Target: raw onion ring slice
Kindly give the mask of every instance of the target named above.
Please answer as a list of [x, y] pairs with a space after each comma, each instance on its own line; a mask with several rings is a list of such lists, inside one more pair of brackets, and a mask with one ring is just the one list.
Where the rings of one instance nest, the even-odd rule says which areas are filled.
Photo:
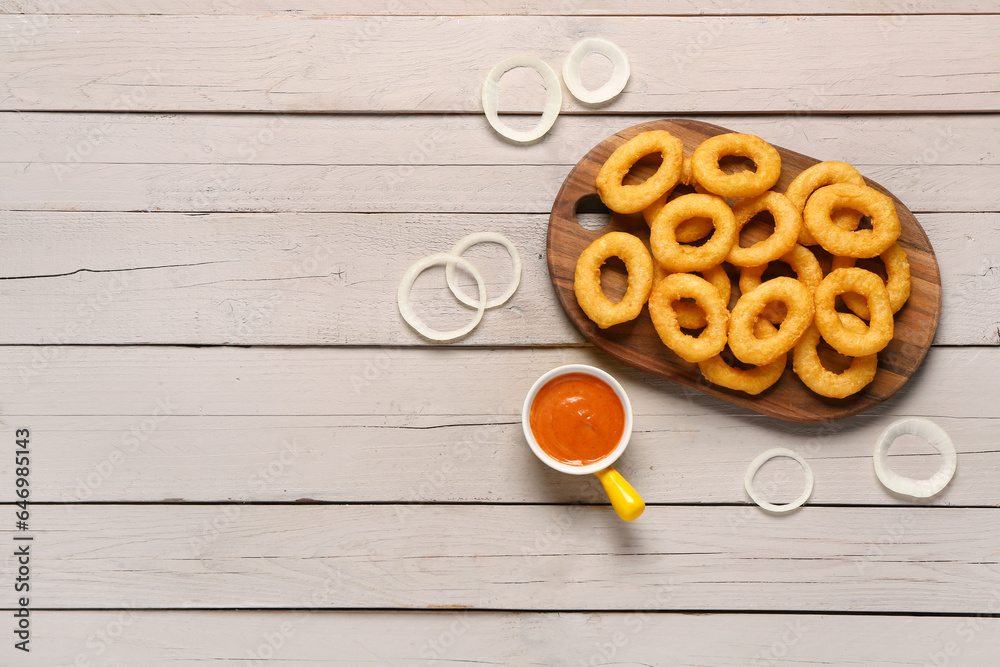
[[[623, 90], [630, 76], [630, 68], [628, 60], [623, 51], [611, 41], [601, 38], [588, 38], [582, 40], [573, 46], [562, 68], [563, 79], [570, 93], [582, 103], [590, 105], [600, 105], [613, 99]], [[613, 66], [613, 72], [609, 80], [596, 90], [589, 90], [581, 82], [581, 67], [583, 59], [592, 52], [608, 57]]]
[[[946, 432], [935, 423], [929, 420], [920, 418], [905, 418], [897, 421], [888, 426], [879, 437], [873, 457], [875, 472], [881, 483], [890, 490], [898, 494], [920, 499], [929, 498], [943, 490], [951, 481], [957, 468], [957, 455], [953, 442]], [[890, 469], [888, 459], [888, 451], [895, 439], [904, 434], [912, 434], [924, 439], [941, 454], [943, 461], [938, 471], [928, 479], [920, 480], [899, 475]]]
[[[467, 259], [446, 253], [437, 253], [418, 260], [404, 272], [397, 294], [397, 302], [400, 313], [409, 326], [422, 336], [430, 340], [441, 342], [453, 340], [466, 335], [478, 325], [482, 318], [487, 300], [484, 281], [476, 268]], [[479, 301], [475, 306], [477, 311], [472, 321], [464, 327], [449, 331], [438, 331], [426, 325], [414, 312], [409, 301], [411, 288], [418, 275], [428, 268], [437, 265], [447, 265], [452, 263], [456, 264], [471, 274], [476, 281], [479, 292]]]
[[[795, 452], [786, 448], [773, 448], [762, 453], [753, 460], [747, 470], [744, 480], [745, 489], [752, 500], [765, 511], [776, 513], [785, 513], [801, 507], [811, 495], [814, 483], [813, 473], [805, 460]], [[773, 504], [764, 500], [757, 494], [753, 484], [753, 478], [764, 463], [775, 457], [784, 457], [792, 459], [799, 463], [805, 473], [806, 479], [805, 489], [799, 497], [787, 504], [779, 505]]]
[[[523, 54], [510, 57], [493, 66], [484, 82], [481, 96], [484, 112], [488, 121], [495, 131], [510, 140], [519, 143], [530, 143], [539, 139], [551, 129], [561, 109], [562, 95], [560, 83], [553, 69], [545, 62], [534, 56]], [[498, 115], [498, 83], [503, 74], [510, 70], [521, 67], [527, 67], [533, 69], [541, 75], [546, 91], [546, 100], [541, 117], [535, 127], [529, 130], [515, 130], [501, 121]]]
[[[512, 262], [512, 280], [504, 293], [488, 301], [485, 306], [486, 310], [503, 304], [513, 295], [519, 285], [522, 268], [521, 260], [515, 246], [507, 237], [495, 232], [477, 232], [469, 235], [459, 240], [451, 251], [451, 255], [460, 256], [470, 247], [480, 243], [496, 243], [503, 246], [507, 250]], [[446, 279], [449, 287], [456, 298], [464, 304], [476, 308], [479, 304], [471, 299], [460, 289], [455, 280], [455, 263], [449, 262], [446, 267]]]

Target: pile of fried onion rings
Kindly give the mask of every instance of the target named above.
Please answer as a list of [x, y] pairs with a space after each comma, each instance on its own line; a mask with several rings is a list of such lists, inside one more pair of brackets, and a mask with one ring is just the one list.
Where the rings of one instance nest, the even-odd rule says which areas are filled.
[[[595, 183], [599, 197], [615, 214], [641, 213], [649, 227], [649, 246], [638, 235], [617, 231], [597, 237], [578, 257], [573, 288], [582, 311], [603, 330], [638, 318], [645, 304], [662, 344], [687, 363], [696, 364], [708, 383], [756, 396], [776, 383], [789, 365], [805, 387], [826, 398], [847, 398], [874, 381], [880, 353], [894, 337], [894, 316], [904, 307], [910, 293], [910, 269], [905, 248], [897, 242], [901, 228], [892, 198], [869, 186], [857, 170], [843, 162], [820, 162], [798, 173], [783, 193], [773, 190], [781, 175], [781, 156], [775, 148], [756, 135], [727, 133], [709, 137], [686, 157], [683, 143], [665, 130], [645, 131], [618, 145], [601, 168]], [[601, 289], [601, 267], [612, 255], [623, 259], [629, 283], [622, 299], [614, 302]], [[773, 219], [773, 233], [748, 247], [741, 246], [740, 235], [745, 224], [759, 222], [761, 212]], [[658, 153], [661, 159], [653, 174], [642, 183], [626, 183], [628, 173], [642, 159]], [[751, 159], [756, 169], [734, 171], [719, 162], [730, 157]], [[877, 257], [885, 264], [886, 280], [855, 263]], [[764, 277], [775, 261], [788, 264], [796, 276]], [[838, 363], [834, 352], [847, 358]], [[737, 275], [739, 291], [732, 288]]]

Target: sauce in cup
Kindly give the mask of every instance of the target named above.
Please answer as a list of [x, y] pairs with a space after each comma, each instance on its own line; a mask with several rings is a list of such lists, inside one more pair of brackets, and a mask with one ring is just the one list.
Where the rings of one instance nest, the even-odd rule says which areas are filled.
[[625, 411], [621, 401], [615, 392], [606, 382], [590, 374], [575, 372], [556, 376], [540, 388], [531, 405], [529, 421], [532, 433], [539, 447], [552, 458], [568, 465], [583, 466], [598, 462], [611, 454], [619, 445], [625, 429]]

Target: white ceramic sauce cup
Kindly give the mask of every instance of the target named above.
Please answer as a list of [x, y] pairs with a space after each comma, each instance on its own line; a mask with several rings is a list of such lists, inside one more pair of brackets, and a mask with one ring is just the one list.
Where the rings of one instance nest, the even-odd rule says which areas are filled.
[[[627, 521], [635, 520], [645, 509], [644, 503], [633, 487], [612, 467], [627, 447], [632, 430], [633, 418], [631, 405], [627, 395], [619, 383], [610, 375], [601, 369], [587, 365], [573, 364], [555, 368], [542, 375], [532, 386], [525, 399], [522, 411], [522, 427], [529, 446], [536, 456], [547, 465], [560, 472], [577, 475], [594, 474], [598, 476], [614, 508], [621, 518]], [[530, 413], [532, 405], [540, 389], [554, 378], [571, 373], [578, 373], [590, 375], [601, 380], [611, 387], [622, 404], [625, 418], [623, 433], [617, 446], [603, 459], [587, 465], [571, 465], [555, 459], [542, 450], [534, 436], [530, 424]]]

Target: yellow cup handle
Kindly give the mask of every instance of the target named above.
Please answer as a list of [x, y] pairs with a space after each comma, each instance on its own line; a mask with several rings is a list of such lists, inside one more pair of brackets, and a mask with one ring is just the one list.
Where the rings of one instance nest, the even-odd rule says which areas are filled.
[[594, 474], [600, 479], [602, 485], [619, 517], [626, 521], [633, 521], [641, 515], [646, 507], [643, 500], [627, 480], [616, 470], [611, 466]]

